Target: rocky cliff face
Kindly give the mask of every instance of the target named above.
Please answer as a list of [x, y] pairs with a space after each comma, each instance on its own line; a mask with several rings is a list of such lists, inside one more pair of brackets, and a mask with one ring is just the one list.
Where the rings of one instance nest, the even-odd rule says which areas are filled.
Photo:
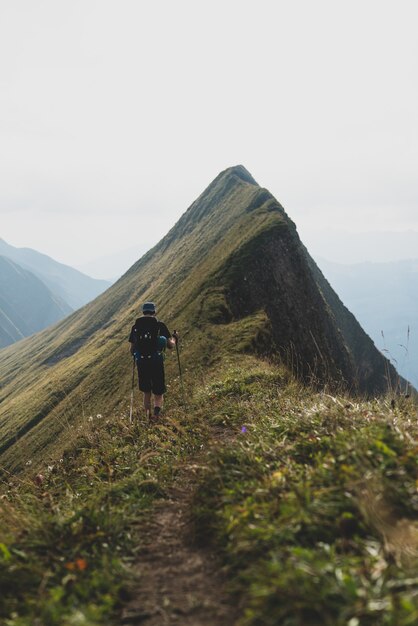
[[[280, 226], [263, 233], [232, 259], [225, 273], [227, 289], [226, 298], [232, 319], [242, 318], [262, 308], [268, 317], [271, 337], [271, 347], [262, 351], [279, 353], [293, 371], [306, 380], [333, 383], [357, 391], [376, 393], [387, 389], [387, 363], [352, 315], [343, 305], [324, 278], [302, 245], [294, 229]], [[244, 262], [251, 255], [253, 263]], [[392, 376], [396, 379], [396, 374], [392, 367]]]
[[249, 316], [261, 310], [265, 312], [267, 319], [266, 324], [271, 338], [270, 345], [264, 340], [261, 351], [278, 353], [297, 374], [307, 380], [336, 384], [354, 391], [373, 394], [386, 391], [398, 378], [395, 370], [376, 348], [373, 343], [335, 293], [301, 242], [295, 226], [286, 214], [283, 208], [267, 190], [260, 189], [249, 175], [245, 176], [241, 168], [229, 170], [228, 175], [254, 185], [254, 195], [245, 210], [248, 216], [266, 213], [272, 217], [261, 231], [242, 245], [233, 250], [212, 282], [222, 286], [224, 301], [219, 303], [218, 312], [212, 311], [212, 321], [229, 322]]

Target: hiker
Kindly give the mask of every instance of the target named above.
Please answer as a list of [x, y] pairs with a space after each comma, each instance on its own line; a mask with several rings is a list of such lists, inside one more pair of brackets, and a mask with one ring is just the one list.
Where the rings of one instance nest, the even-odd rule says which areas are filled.
[[[144, 393], [144, 406], [147, 417], [151, 420], [157, 420], [161, 412], [163, 404], [163, 395], [166, 391], [163, 354], [165, 347], [172, 349], [177, 344], [177, 333], [171, 334], [165, 324], [156, 318], [156, 310], [154, 302], [145, 302], [142, 307], [143, 316], [137, 319], [130, 333], [131, 353], [135, 358], [137, 363], [139, 388]], [[154, 397], [154, 406], [153, 415], [151, 411], [151, 405], [152, 393]]]

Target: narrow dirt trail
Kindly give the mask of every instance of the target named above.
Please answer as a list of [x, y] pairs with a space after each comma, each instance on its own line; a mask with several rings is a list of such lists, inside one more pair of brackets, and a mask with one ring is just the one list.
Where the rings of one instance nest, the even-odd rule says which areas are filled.
[[180, 625], [185, 626], [233, 626], [237, 618], [237, 608], [231, 604], [231, 599], [225, 592], [226, 579], [220, 567], [218, 559], [209, 550], [194, 543], [194, 536], [190, 513], [193, 495], [197, 487], [204, 460], [200, 457], [179, 468], [178, 476], [168, 494], [168, 498], [158, 501], [150, 513], [149, 519], [140, 526], [143, 538], [134, 571], [139, 580], [131, 601], [125, 608], [122, 614], [121, 624], [131, 626], [141, 625], [150, 626]]

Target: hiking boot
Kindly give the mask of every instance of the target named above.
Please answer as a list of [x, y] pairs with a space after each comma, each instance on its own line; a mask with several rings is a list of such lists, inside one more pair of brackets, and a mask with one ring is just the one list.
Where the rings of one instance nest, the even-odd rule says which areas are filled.
[[150, 422], [158, 422], [161, 415], [161, 408], [159, 407], [154, 407], [154, 412], [152, 416], [150, 414]]

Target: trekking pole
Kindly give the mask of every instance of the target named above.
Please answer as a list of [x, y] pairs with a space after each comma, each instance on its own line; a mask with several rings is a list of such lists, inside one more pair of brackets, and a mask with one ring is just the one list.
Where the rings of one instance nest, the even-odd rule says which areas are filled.
[[183, 401], [183, 404], [185, 404], [185, 396], [183, 382], [181, 366], [179, 353], [178, 342], [178, 335], [176, 330], [173, 331], [173, 336], [174, 336], [176, 341], [175, 341], [177, 357], [179, 372], [181, 388]]
[[133, 361], [132, 378], [131, 393], [130, 412], [129, 420], [132, 425], [133, 408], [134, 390], [134, 386], [135, 366], [135, 357], [133, 354]]

